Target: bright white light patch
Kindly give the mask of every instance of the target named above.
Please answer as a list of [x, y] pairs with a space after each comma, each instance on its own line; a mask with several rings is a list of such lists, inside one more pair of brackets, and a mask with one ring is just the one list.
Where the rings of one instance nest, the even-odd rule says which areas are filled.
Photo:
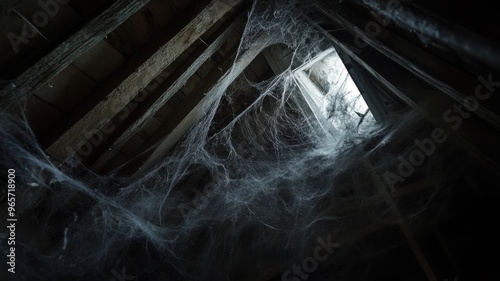
[[323, 124], [331, 124], [337, 130], [343, 132], [351, 129], [356, 128], [358, 132], [362, 132], [364, 127], [370, 123], [375, 121], [370, 111], [359, 90], [349, 74], [349, 73], [336, 51], [332, 48], [323, 52], [310, 62], [295, 70], [294, 74], [297, 82], [305, 99], [319, 121]]

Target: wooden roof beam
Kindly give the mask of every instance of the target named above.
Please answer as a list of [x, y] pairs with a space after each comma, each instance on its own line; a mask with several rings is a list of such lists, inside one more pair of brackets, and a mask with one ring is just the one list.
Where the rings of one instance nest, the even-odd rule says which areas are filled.
[[64, 41], [37, 62], [4, 88], [0, 92], [0, 108], [6, 109], [15, 108], [19, 106], [39, 88], [64, 69], [77, 58], [102, 40], [111, 32], [119, 26], [132, 15], [147, 4], [150, 0], [116, 0], [113, 4], [93, 19], [77, 32]]
[[57, 160], [62, 162], [79, 148], [78, 146], [86, 136], [83, 132], [97, 132], [108, 121], [123, 108], [143, 89], [168, 66], [203, 34], [221, 18], [235, 6], [241, 2], [241, 0], [213, 0], [186, 26], [170, 40], [162, 46], [133, 72], [128, 75], [119, 85], [108, 94], [105, 99], [100, 102], [65, 132], [54, 142], [48, 147], [47, 152]]
[[[230, 37], [234, 35], [235, 30], [244, 23], [244, 18], [241, 13], [237, 13], [228, 28], [224, 26], [206, 42], [210, 45], [202, 45], [191, 55], [189, 59], [185, 62], [165, 81], [152, 93], [150, 97], [139, 106], [118, 130], [113, 134], [110, 147], [97, 154], [99, 155], [97, 160], [92, 165], [92, 169], [96, 171], [101, 170], [104, 166], [134, 134], [138, 133], [154, 116], [167, 102], [167, 101], [185, 85], [188, 80]], [[110, 143], [109, 139], [106, 143]]]
[[[221, 95], [221, 92], [224, 92], [258, 55], [263, 51], [264, 47], [263, 45], [258, 45], [249, 48], [245, 53], [243, 53], [233, 65], [216, 84], [207, 91], [203, 91], [206, 89], [201, 89], [198, 94], [202, 93], [204, 96], [198, 104], [191, 109], [181, 122], [160, 142], [154, 145], [155, 149], [151, 156], [147, 159], [140, 169], [142, 170], [151, 168], [155, 164], [170, 151], [170, 150], [187, 132], [200, 118], [206, 114]], [[261, 39], [265, 41], [267, 36], [270, 36], [266, 34]], [[257, 40], [259, 43], [261, 40]]]

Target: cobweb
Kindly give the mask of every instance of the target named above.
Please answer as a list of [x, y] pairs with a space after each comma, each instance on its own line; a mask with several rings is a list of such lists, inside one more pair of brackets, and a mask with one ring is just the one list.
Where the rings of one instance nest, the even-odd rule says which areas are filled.
[[[1, 139], [2, 171], [15, 167], [18, 180], [17, 195], [18, 232], [17, 244], [18, 276], [23, 280], [111, 280], [123, 271], [139, 280], [214, 280], [266, 280], [278, 278], [294, 264], [311, 254], [319, 237], [329, 237], [341, 245], [309, 280], [332, 278], [343, 279], [342, 271], [360, 259], [359, 251], [379, 251], [360, 247], [356, 242], [369, 232], [425, 215], [428, 210], [438, 211], [442, 206], [446, 179], [430, 194], [414, 200], [411, 207], [405, 205], [400, 215], [395, 215], [394, 206], [384, 203], [382, 194], [389, 191], [383, 181], [383, 173], [396, 167], [396, 156], [410, 149], [415, 138], [429, 135], [428, 127], [416, 113], [410, 111], [376, 121], [364, 122], [362, 131], [357, 121], [347, 118], [350, 100], [337, 96], [329, 118], [336, 118], [335, 131], [325, 129], [310, 109], [301, 102], [302, 94], [294, 77], [294, 68], [311, 60], [332, 44], [303, 19], [295, 9], [295, 1], [255, 1], [252, 6], [235, 63], [253, 48], [262, 49], [277, 44], [284, 44], [293, 51], [293, 62], [287, 70], [265, 81], [251, 82], [243, 75], [230, 74], [223, 79], [231, 80], [213, 93], [215, 100], [206, 106], [204, 117], [197, 122], [172, 153], [162, 159], [159, 164], [130, 178], [96, 175], [74, 161], [59, 167], [54, 166], [39, 145], [24, 119], [2, 113]], [[435, 155], [415, 175], [430, 175], [454, 150], [450, 148]], [[7, 255], [6, 243], [2, 242], [2, 248]], [[2, 229], [2, 240], [6, 239], [6, 232]]]

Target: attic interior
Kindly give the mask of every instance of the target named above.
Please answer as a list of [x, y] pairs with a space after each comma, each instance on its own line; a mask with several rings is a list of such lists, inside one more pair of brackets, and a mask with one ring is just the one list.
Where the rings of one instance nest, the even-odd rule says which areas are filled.
[[15, 218], [15, 229], [2, 227], [0, 234], [4, 268], [0, 274], [1, 280], [342, 280], [416, 280], [500, 280], [497, 268], [500, 231], [495, 227], [500, 165], [500, 102], [495, 90], [500, 86], [500, 29], [495, 9], [489, 1], [369, 0], [202, 0], [11, 0], [1, 2], [0, 34], [1, 164], [5, 185], [0, 194], [2, 222]]

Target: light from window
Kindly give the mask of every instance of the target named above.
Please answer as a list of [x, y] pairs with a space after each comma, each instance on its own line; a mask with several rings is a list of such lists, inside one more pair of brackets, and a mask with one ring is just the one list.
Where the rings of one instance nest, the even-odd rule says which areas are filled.
[[366, 127], [375, 120], [361, 94], [335, 49], [331, 48], [323, 52], [310, 62], [300, 67], [294, 71], [294, 77], [306, 101], [320, 123], [329, 127], [333, 126], [335, 132], [344, 132], [354, 129], [361, 133]]

